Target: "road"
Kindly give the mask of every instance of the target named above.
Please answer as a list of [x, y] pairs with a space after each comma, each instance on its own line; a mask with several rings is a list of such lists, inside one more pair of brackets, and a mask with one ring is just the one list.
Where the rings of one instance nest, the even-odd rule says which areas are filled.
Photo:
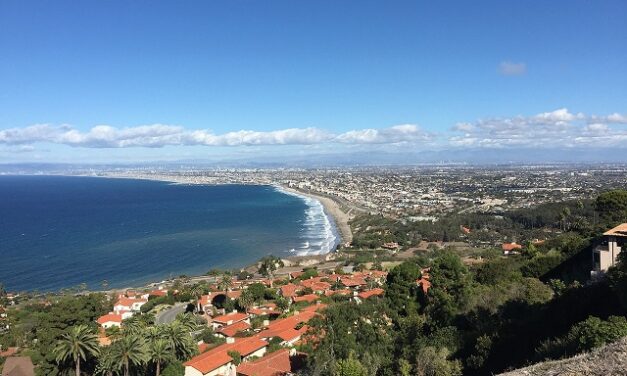
[[170, 308], [162, 311], [157, 314], [155, 320], [155, 324], [166, 324], [174, 321], [177, 315], [184, 312], [188, 303], [178, 303]]

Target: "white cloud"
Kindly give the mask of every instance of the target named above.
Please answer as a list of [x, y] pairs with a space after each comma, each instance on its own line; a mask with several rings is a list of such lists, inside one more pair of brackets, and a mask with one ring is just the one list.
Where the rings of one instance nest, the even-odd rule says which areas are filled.
[[13, 145], [39, 143], [53, 143], [79, 147], [100, 148], [157, 147], [173, 145], [236, 146], [289, 145], [311, 145], [327, 143], [369, 144], [415, 143], [429, 140], [430, 136], [415, 125], [410, 124], [393, 126], [389, 128], [356, 130], [337, 135], [317, 128], [293, 128], [266, 132], [246, 130], [242, 130], [218, 135], [208, 130], [188, 130], [180, 126], [158, 124], [124, 128], [118, 128], [107, 125], [98, 125], [84, 132], [66, 125], [58, 126], [45, 124], [19, 128], [0, 130], [0, 143]]
[[461, 123], [455, 126], [452, 130], [464, 134], [451, 136], [448, 140], [452, 146], [463, 147], [488, 147], [492, 148], [513, 147], [523, 147], [558, 148], [580, 146], [589, 146], [593, 147], [610, 146], [625, 147], [624, 141], [627, 136], [627, 130], [611, 125], [623, 119], [623, 115], [615, 114], [607, 116], [586, 115], [581, 113], [573, 114], [566, 107], [553, 111], [540, 113], [532, 116], [519, 116], [508, 118], [493, 118], [479, 120], [473, 123]]
[[526, 73], [527, 69], [525, 62], [519, 62], [517, 63], [509, 61], [505, 61], [500, 63], [499, 70], [502, 75], [512, 76], [523, 75]]
[[56, 144], [87, 148], [127, 148], [131, 147], [156, 148], [167, 146], [234, 146], [303, 145], [310, 149], [314, 147], [327, 148], [341, 143], [346, 148], [368, 145], [376, 150], [376, 145], [419, 146], [424, 148], [471, 147], [501, 148], [506, 147], [529, 147], [558, 148], [578, 146], [611, 146], [626, 149], [627, 129], [627, 116], [616, 113], [600, 116], [572, 112], [564, 107], [553, 111], [543, 112], [536, 115], [481, 119], [473, 122], [460, 122], [453, 126], [448, 136], [431, 133], [414, 124], [405, 124], [376, 129], [372, 128], [351, 130], [343, 133], [336, 133], [313, 127], [263, 131], [243, 130], [219, 134], [206, 129], [187, 129], [181, 126], [158, 124], [119, 128], [108, 125], [98, 125], [83, 131], [67, 125], [38, 124], [21, 128], [0, 130], [0, 145], [25, 147], [24, 151], [30, 150], [29, 145], [44, 143]]
[[411, 143], [430, 141], [431, 136], [416, 125], [410, 124], [404, 124], [382, 129], [368, 129], [351, 131], [341, 134], [335, 138], [335, 140], [342, 143], [365, 144], [384, 144], [410, 142]]

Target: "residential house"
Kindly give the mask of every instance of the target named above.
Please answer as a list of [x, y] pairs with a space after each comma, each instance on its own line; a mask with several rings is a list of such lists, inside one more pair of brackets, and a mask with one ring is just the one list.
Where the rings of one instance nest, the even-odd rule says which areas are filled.
[[603, 235], [603, 241], [593, 249], [592, 254], [593, 269], [592, 274], [604, 273], [612, 266], [616, 265], [617, 258], [627, 243], [627, 223], [623, 223], [607, 231]]
[[199, 355], [184, 363], [185, 369], [185, 376], [211, 376], [234, 375], [236, 368], [231, 355], [235, 352], [239, 354], [244, 361], [249, 360], [254, 357], [263, 357], [269, 343], [255, 336], [254, 337], [238, 338], [228, 337], [226, 343], [218, 346]]

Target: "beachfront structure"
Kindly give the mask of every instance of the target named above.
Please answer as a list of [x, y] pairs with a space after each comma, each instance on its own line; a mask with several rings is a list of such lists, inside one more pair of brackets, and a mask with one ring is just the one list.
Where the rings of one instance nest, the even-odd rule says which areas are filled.
[[593, 268], [592, 273], [593, 275], [606, 272], [610, 267], [615, 265], [618, 256], [627, 242], [627, 223], [623, 223], [607, 231], [603, 235], [604, 237], [602, 242], [593, 249], [592, 256]]

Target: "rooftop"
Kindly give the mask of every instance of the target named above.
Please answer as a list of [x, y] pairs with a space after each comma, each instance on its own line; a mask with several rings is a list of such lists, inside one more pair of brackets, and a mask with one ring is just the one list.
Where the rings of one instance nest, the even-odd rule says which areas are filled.
[[605, 232], [603, 235], [608, 236], [614, 236], [627, 237], [627, 223], [623, 223]]

